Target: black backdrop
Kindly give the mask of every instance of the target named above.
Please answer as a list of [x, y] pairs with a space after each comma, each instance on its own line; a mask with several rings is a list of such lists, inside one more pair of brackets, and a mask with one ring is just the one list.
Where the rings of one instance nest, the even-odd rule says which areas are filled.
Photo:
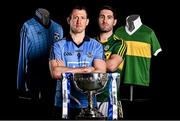
[[[1, 109], [0, 118], [5, 119], [21, 119], [22, 116], [24, 120], [25, 119], [30, 119], [30, 114], [34, 111], [28, 111], [29, 115], [27, 114], [23, 117], [23, 111], [18, 107], [22, 105], [17, 105], [16, 94], [16, 78], [19, 49], [20, 40], [19, 39], [20, 29], [25, 21], [29, 19], [34, 15], [34, 11], [39, 7], [46, 8], [50, 11], [51, 18], [62, 25], [66, 35], [68, 32], [68, 27], [66, 21], [66, 16], [68, 12], [68, 8], [72, 5], [77, 3], [86, 4], [89, 11], [90, 23], [87, 29], [87, 34], [90, 36], [94, 36], [97, 30], [93, 28], [97, 28], [96, 18], [97, 8], [103, 4], [110, 4], [116, 8], [118, 16], [118, 22], [116, 28], [120, 26], [125, 24], [125, 20], [128, 15], [133, 14], [139, 14], [141, 17], [142, 23], [148, 26], [154, 30], [163, 50], [157, 57], [152, 57], [151, 70], [151, 83], [148, 89], [148, 96], [152, 99], [147, 102], [125, 102], [124, 106], [125, 114], [125, 119], [175, 119], [179, 118], [178, 113], [178, 103], [178, 80], [176, 71], [173, 69], [178, 68], [176, 56], [172, 58], [172, 53], [176, 52], [176, 46], [173, 42], [174, 38], [168, 36], [172, 34], [171, 25], [176, 23], [170, 22], [173, 12], [170, 12], [167, 6], [172, 6], [172, 4], [168, 2], [159, 4], [154, 0], [152, 1], [138, 1], [104, 0], [54, 0], [44, 1], [30, 0], [28, 1], [16, 1], [16, 5], [11, 5], [12, 3], [5, 3], [6, 9], [2, 9], [2, 17], [3, 21], [1, 23], [3, 27], [2, 41], [1, 48], [1, 66], [3, 67], [1, 73], [2, 88], [1, 89]], [[36, 119], [36, 117], [31, 116], [31, 119]], [[142, 94], [146, 96], [146, 91]]]

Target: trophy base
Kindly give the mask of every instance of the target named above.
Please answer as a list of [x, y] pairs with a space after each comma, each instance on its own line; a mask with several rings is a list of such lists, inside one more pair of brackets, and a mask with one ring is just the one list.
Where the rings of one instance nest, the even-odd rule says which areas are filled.
[[83, 109], [80, 113], [76, 118], [76, 119], [83, 120], [85, 119], [90, 120], [106, 120], [106, 117], [96, 109], [95, 108], [91, 110], [86, 108], [87, 109]]

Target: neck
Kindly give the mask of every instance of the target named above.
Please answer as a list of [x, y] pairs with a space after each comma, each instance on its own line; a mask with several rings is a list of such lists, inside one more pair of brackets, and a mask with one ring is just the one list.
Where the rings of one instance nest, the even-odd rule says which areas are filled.
[[108, 31], [110, 32], [101, 32], [99, 38], [100, 41], [103, 41], [108, 39], [113, 33], [113, 31]]
[[82, 43], [85, 36], [85, 32], [79, 33], [74, 33], [70, 31], [70, 34], [74, 42], [78, 45]]
[[[127, 22], [125, 28], [126, 32], [130, 35], [132, 35], [135, 31], [136, 33], [137, 29], [139, 29], [142, 24], [140, 17], [139, 15], [135, 20], [129, 21], [127, 19]], [[133, 24], [134, 28], [131, 30], [129, 28], [129, 23]], [[129, 15], [128, 17], [130, 17]]]

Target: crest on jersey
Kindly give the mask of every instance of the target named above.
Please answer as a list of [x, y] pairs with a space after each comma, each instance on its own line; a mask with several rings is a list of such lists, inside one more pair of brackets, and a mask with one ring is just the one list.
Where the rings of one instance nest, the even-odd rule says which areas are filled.
[[90, 58], [92, 58], [93, 57], [91, 52], [87, 52], [87, 56]]
[[108, 45], [106, 45], [104, 48], [105, 52], [106, 51], [111, 47]]
[[60, 39], [60, 37], [59, 33], [55, 32], [54, 35], [54, 40], [56, 41]]

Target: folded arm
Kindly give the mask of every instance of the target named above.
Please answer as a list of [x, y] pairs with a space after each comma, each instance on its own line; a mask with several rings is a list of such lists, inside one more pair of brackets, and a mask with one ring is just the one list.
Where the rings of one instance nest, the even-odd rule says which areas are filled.
[[94, 61], [94, 66], [92, 67], [81, 67], [75, 68], [69, 67], [65, 67], [64, 62], [60, 60], [50, 60], [49, 62], [49, 66], [52, 78], [56, 79], [60, 79], [62, 74], [63, 73], [67, 72], [74, 73], [89, 73], [98, 72], [105, 73], [106, 71], [106, 65], [105, 61], [97, 59], [97, 60]]
[[106, 60], [107, 70], [107, 71], [112, 72], [116, 71], [123, 60], [123, 59], [120, 55], [114, 54], [113, 55], [112, 54], [108, 60]]

